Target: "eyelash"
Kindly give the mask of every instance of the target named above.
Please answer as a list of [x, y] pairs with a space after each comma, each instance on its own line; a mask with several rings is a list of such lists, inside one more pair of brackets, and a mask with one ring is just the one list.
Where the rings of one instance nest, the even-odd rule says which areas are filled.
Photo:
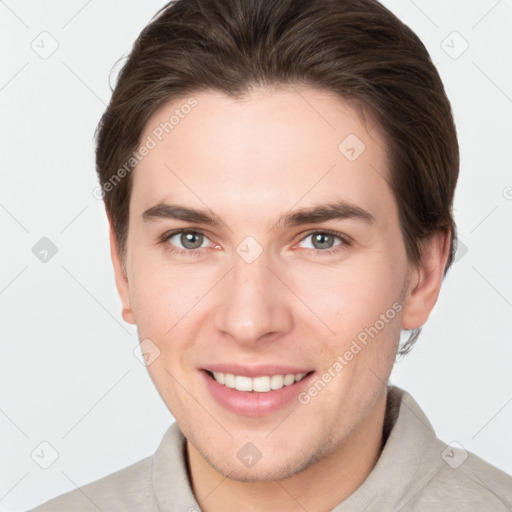
[[[191, 249], [187, 250], [178, 248], [168, 243], [169, 239], [177, 234], [188, 233], [193, 233], [200, 234], [207, 238], [208, 238], [206, 234], [199, 230], [191, 229], [181, 229], [165, 233], [159, 238], [159, 243], [163, 245], [167, 245], [166, 249], [173, 253], [180, 255], [193, 256], [201, 256], [203, 253], [205, 248], [199, 249]], [[318, 249], [313, 249], [315, 255], [318, 256], [332, 255], [341, 251], [352, 245], [351, 240], [346, 236], [334, 231], [328, 230], [315, 230], [307, 233], [300, 239], [298, 243], [303, 241], [308, 237], [314, 234], [323, 234], [333, 236], [340, 239], [342, 243], [330, 249], [326, 249], [322, 250]]]

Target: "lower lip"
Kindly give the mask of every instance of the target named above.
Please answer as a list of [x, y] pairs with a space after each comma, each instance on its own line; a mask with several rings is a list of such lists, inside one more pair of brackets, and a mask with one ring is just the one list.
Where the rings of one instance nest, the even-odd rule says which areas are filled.
[[251, 392], [241, 391], [221, 385], [204, 370], [201, 371], [207, 387], [209, 391], [220, 405], [226, 409], [239, 415], [255, 417], [263, 416], [271, 414], [281, 409], [295, 400], [298, 404], [297, 395], [307, 387], [315, 372], [311, 372], [300, 381], [277, 390], [272, 390], [268, 392]]

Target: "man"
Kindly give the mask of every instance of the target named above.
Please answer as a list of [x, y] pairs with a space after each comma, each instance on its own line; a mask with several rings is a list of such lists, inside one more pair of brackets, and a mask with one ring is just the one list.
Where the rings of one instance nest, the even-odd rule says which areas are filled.
[[[109, 106], [100, 123], [97, 140], [97, 168], [111, 230], [111, 250], [124, 321], [136, 324], [151, 378], [177, 423], [170, 426], [155, 455], [34, 509], [40, 512], [62, 510], [259, 511], [512, 510], [512, 478], [473, 455], [440, 442], [416, 401], [405, 391], [387, 384], [397, 353], [407, 354], [436, 303], [444, 275], [454, 259], [456, 232], [451, 210], [459, 165], [458, 144], [450, 106], [437, 71], [417, 36], [375, 0], [178, 0], [167, 5], [143, 31], [120, 75]], [[408, 343], [399, 348], [401, 330], [412, 331]]]

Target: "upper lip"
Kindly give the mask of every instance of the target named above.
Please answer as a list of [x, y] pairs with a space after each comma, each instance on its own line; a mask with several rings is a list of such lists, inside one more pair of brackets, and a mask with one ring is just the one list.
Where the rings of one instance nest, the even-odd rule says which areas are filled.
[[224, 364], [221, 363], [217, 364], [211, 364], [204, 368], [206, 370], [212, 372], [218, 372], [226, 374], [231, 374], [241, 376], [254, 377], [278, 375], [282, 375], [308, 373], [312, 371], [311, 369], [306, 369], [302, 367], [297, 367], [274, 364], [243, 365], [228, 363]]

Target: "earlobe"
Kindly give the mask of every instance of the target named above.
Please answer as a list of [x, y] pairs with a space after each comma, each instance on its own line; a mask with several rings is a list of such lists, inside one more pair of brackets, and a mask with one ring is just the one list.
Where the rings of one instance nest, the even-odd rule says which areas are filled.
[[109, 233], [111, 257], [114, 269], [116, 286], [122, 305], [122, 317], [127, 323], [136, 324], [131, 304], [128, 279], [118, 250], [117, 243], [111, 222], [109, 220]]
[[421, 327], [426, 322], [432, 311], [438, 298], [450, 249], [451, 234], [449, 230], [440, 230], [427, 242], [422, 245], [422, 260], [419, 266], [412, 268], [409, 281], [410, 284], [405, 298], [402, 319], [402, 328], [409, 330]]

